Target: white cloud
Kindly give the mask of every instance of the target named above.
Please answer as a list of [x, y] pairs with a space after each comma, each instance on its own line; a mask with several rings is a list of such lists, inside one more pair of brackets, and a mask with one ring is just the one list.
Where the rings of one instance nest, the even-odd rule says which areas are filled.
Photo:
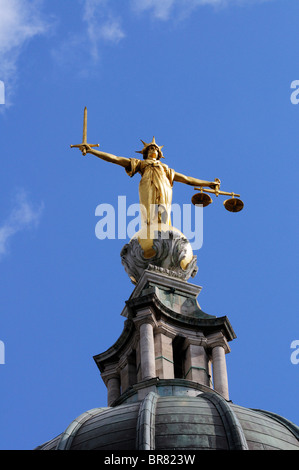
[[[52, 49], [51, 53], [56, 62], [69, 69], [75, 70], [82, 76], [90, 75], [93, 69], [92, 66], [99, 61], [101, 51], [105, 43], [116, 44], [126, 36], [121, 25], [121, 20], [112, 9], [110, 0], [76, 0], [76, 4], [78, 4], [82, 15], [83, 30], [81, 24], [81, 31], [70, 31], [67, 37], [60, 43], [59, 47]], [[84, 56], [84, 68], [82, 68], [79, 58]], [[75, 66], [79, 63], [79, 69]]]
[[83, 0], [83, 19], [86, 24], [88, 37], [91, 45], [91, 52], [94, 59], [98, 59], [98, 50], [101, 40], [117, 43], [126, 36], [121, 27], [120, 20], [116, 15], [111, 12], [108, 0]]
[[119, 21], [112, 18], [110, 18], [103, 24], [102, 25], [100, 29], [100, 36], [104, 39], [108, 41], [117, 42], [123, 38], [125, 37], [125, 35], [121, 27], [120, 26]]
[[9, 244], [12, 237], [16, 235], [17, 233], [26, 229], [37, 227], [43, 211], [43, 203], [38, 207], [34, 207], [28, 199], [27, 195], [24, 191], [20, 191], [16, 196], [14, 202], [14, 206], [6, 220], [0, 226], [0, 259], [8, 253]]
[[153, 17], [160, 20], [168, 20], [174, 12], [179, 13], [180, 16], [187, 16], [194, 10], [199, 7], [205, 6], [220, 7], [226, 7], [232, 5], [242, 5], [267, 2], [273, 0], [131, 0], [131, 5], [134, 11], [140, 13], [148, 11], [152, 13]]
[[47, 25], [42, 19], [40, 9], [42, 4], [42, 0], [0, 0], [0, 78], [5, 84], [6, 92], [6, 105], [10, 105], [9, 100], [13, 87], [16, 83], [17, 79], [17, 64], [19, 56], [25, 44], [36, 36], [43, 34], [47, 31]]
[[168, 19], [172, 9], [177, 1], [175, 0], [132, 0], [131, 2], [134, 10], [138, 12], [142, 12], [147, 10], [151, 10], [155, 18], [163, 20], [167, 20]]

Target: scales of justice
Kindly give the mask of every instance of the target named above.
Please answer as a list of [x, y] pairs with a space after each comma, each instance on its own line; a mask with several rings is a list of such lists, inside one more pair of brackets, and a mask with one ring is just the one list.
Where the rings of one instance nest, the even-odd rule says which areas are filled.
[[221, 195], [231, 196], [223, 202], [225, 209], [231, 212], [240, 212], [245, 204], [239, 199], [240, 195], [232, 192], [220, 191], [220, 181], [217, 177], [213, 182], [199, 179], [176, 172], [159, 160], [164, 159], [162, 152], [162, 147], [157, 144], [154, 136], [150, 144], [142, 141], [143, 149], [136, 152], [142, 154], [143, 159], [121, 157], [94, 149], [100, 145], [87, 143], [87, 110], [85, 106], [84, 112], [82, 144], [70, 145], [71, 148], [79, 148], [84, 156], [88, 153], [92, 154], [105, 161], [122, 166], [131, 178], [138, 172], [141, 176], [139, 187], [139, 197], [141, 220], [141, 228], [121, 250], [121, 257], [122, 263], [132, 282], [136, 285], [145, 269], [153, 269], [164, 272], [184, 280], [195, 276], [198, 270], [196, 263], [197, 258], [193, 253], [189, 240], [177, 229], [171, 225], [171, 210], [173, 183], [178, 182], [193, 186], [198, 193], [194, 194], [191, 200], [194, 205], [208, 206], [213, 202], [209, 194], [213, 194], [217, 197]]

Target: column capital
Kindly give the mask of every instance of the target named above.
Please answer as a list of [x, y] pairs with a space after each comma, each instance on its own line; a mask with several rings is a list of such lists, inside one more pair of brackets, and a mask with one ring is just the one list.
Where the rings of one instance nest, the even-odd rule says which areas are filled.
[[177, 335], [177, 330], [171, 326], [164, 322], [160, 320], [159, 322], [160, 323], [156, 325], [155, 330], [155, 334], [162, 334], [167, 337], [171, 339], [174, 339]]
[[107, 386], [109, 380], [112, 379], [120, 379], [120, 370], [117, 363], [116, 365], [115, 363], [115, 367], [110, 369], [110, 368], [101, 373], [101, 376], [106, 386]]
[[207, 347], [211, 348], [212, 349], [219, 346], [223, 348], [225, 352], [225, 353], [229, 353], [231, 351], [227, 341], [223, 333], [219, 332], [207, 336], [206, 338], [207, 342], [206, 343]]
[[154, 311], [151, 307], [147, 307], [137, 311], [136, 317], [133, 320], [136, 327], [140, 327], [140, 325], [147, 323], [151, 324], [154, 328], [155, 327], [159, 326], [156, 320]]

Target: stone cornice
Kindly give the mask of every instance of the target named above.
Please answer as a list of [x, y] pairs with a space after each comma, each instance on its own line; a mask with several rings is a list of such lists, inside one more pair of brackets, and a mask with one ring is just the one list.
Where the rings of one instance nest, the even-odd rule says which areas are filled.
[[93, 357], [100, 371], [103, 372], [104, 368], [104, 364], [106, 361], [111, 362], [113, 357], [114, 362], [118, 362], [120, 357], [121, 353], [128, 344], [133, 335], [135, 330], [135, 326], [132, 320], [129, 319], [125, 321], [123, 331], [118, 339], [109, 349], [104, 352], [94, 356]]
[[162, 303], [155, 293], [150, 293], [143, 296], [126, 301], [128, 312], [128, 319], [136, 317], [136, 312], [142, 308], [150, 307], [154, 308], [155, 316], [158, 320], [162, 316], [172, 323], [183, 325], [187, 328], [195, 327], [202, 330], [204, 334], [212, 334], [213, 332], [221, 330], [228, 341], [233, 340], [236, 336], [227, 317], [227, 316], [206, 318], [196, 318], [175, 312]]

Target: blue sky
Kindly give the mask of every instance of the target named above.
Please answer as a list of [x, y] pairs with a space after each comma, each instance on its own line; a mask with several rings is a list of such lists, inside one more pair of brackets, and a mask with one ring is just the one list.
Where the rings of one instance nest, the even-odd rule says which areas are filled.
[[[131, 180], [122, 168], [104, 162], [92, 156], [83, 157], [78, 150], [68, 146], [81, 142], [83, 108], [88, 107], [88, 141], [100, 144], [102, 151], [133, 158], [142, 147], [140, 140], [151, 141], [153, 134], [163, 149], [166, 163], [178, 172], [208, 180], [221, 179], [221, 190], [240, 192], [246, 208], [236, 215], [225, 211], [220, 197], [204, 210], [203, 246], [197, 252], [199, 271], [193, 282], [203, 287], [198, 299], [203, 311], [217, 316], [227, 315], [237, 335], [227, 359], [231, 400], [239, 405], [273, 411], [299, 424], [299, 414], [297, 405], [299, 365], [291, 362], [291, 342], [298, 339], [298, 213], [297, 202], [299, 130], [299, 107], [291, 101], [291, 82], [299, 80], [298, 25], [299, 3], [295, 0], [242, 1], [202, 0], [0, 0], [0, 79], [5, 87], [5, 104], [0, 104], [1, 167], [0, 230], [0, 339], [5, 347], [5, 364], [0, 364], [1, 449], [31, 449], [59, 434], [82, 412], [106, 404], [106, 390], [92, 357], [108, 349], [122, 333], [124, 319], [119, 315], [134, 288], [120, 263], [120, 251], [126, 240], [111, 239], [99, 240], [95, 235], [95, 208], [102, 203], [112, 204], [117, 210], [118, 195], [126, 195], [128, 205], [138, 202], [138, 175]], [[173, 203], [189, 204], [194, 191], [192, 187], [175, 183]]]

